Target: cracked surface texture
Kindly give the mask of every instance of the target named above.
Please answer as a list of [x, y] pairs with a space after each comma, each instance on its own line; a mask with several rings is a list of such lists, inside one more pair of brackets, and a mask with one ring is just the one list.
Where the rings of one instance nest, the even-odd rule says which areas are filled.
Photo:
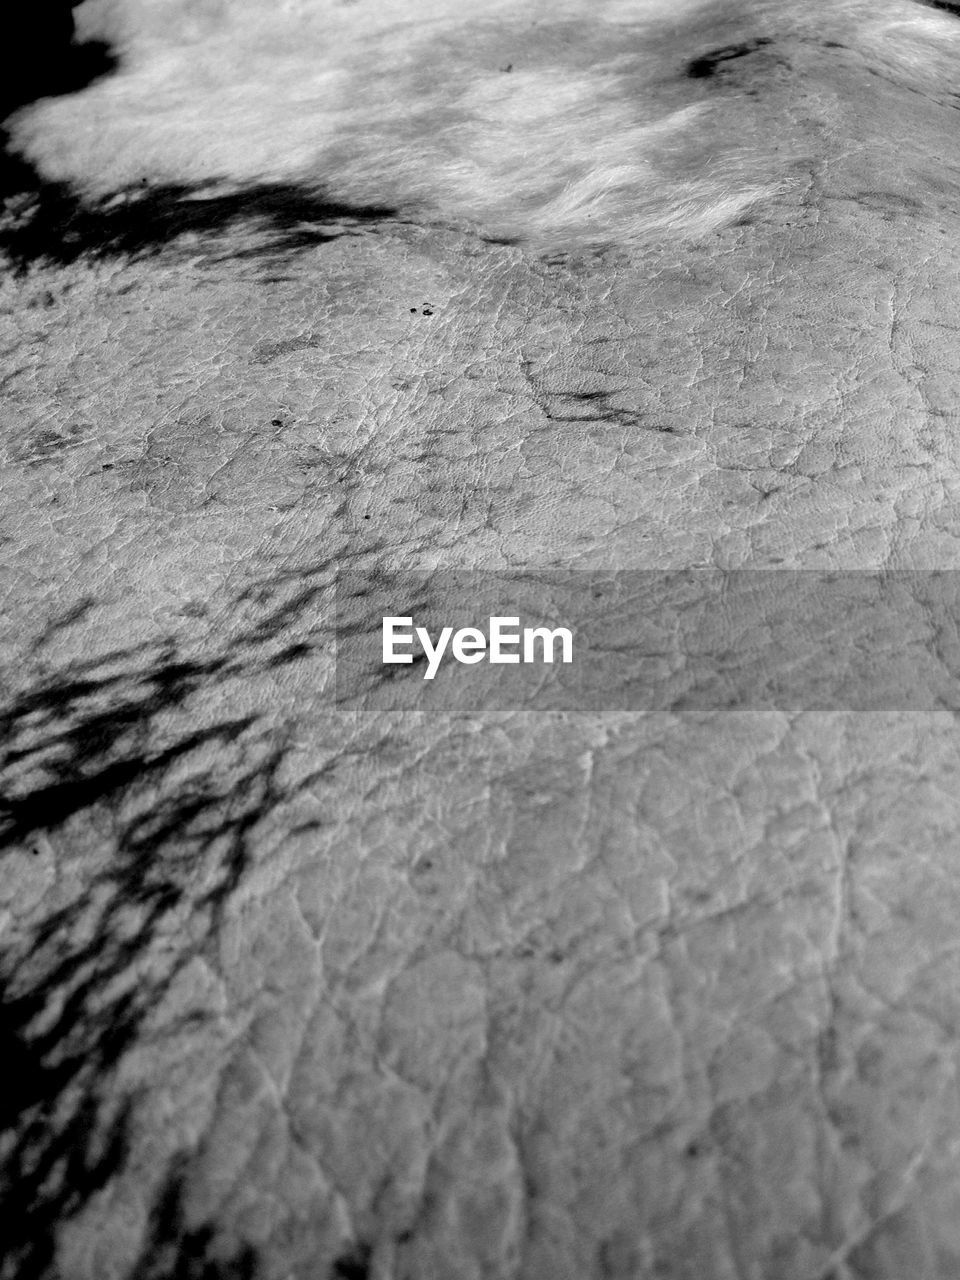
[[[711, 93], [712, 112], [688, 159], [766, 139], [735, 181], [762, 194], [703, 223], [631, 222], [604, 204], [608, 241], [560, 252], [553, 204], [524, 238], [522, 209], [487, 206], [445, 186], [429, 195], [375, 149], [365, 171], [331, 160], [331, 202], [427, 200], [427, 213], [345, 225], [312, 247], [282, 248], [237, 217], [216, 230], [186, 228], [153, 252], [51, 253], [1, 280], [0, 584], [3, 710], [0, 1034], [9, 1073], [0, 1144], [9, 1251], [0, 1276], [21, 1280], [948, 1280], [960, 1273], [960, 738], [950, 712], [744, 711], [572, 714], [502, 710], [463, 719], [331, 706], [333, 581], [339, 568], [956, 569], [960, 552], [960, 221], [955, 17], [905, 2], [782, 12], [780, 5], [699, 6], [674, 29], [661, 15], [651, 58], [682, 70], [656, 90], [672, 111]], [[12, 135], [49, 179], [119, 181], [96, 150], [96, 120], [122, 169], [127, 100], [147, 83], [171, 96], [202, 54], [222, 81], [216, 6], [157, 6], [190, 29], [189, 56], [109, 27], [111, 5], [84, 5], [130, 60], [102, 84], [25, 109]], [[154, 182], [197, 179], [177, 166], [191, 128], [211, 142], [195, 164], [234, 164], [231, 142], [184, 107], [185, 117], [139, 123]], [[505, 63], [515, 20], [489, 6], [489, 55]], [[269, 91], [241, 58], [246, 113]], [[437, 5], [450, 54], [466, 58], [457, 20]], [[574, 56], [588, 85], [594, 45], [574, 46]], [[604, 25], [597, 59], [617, 44]]]

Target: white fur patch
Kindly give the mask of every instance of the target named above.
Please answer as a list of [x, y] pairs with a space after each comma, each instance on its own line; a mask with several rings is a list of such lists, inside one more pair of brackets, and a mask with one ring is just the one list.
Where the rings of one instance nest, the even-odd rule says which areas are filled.
[[938, 77], [937, 48], [958, 38], [960, 22], [904, 1], [810, 3], [796, 16], [793, 5], [766, 2], [717, 4], [699, 0], [585, 0], [523, 6], [501, 0], [342, 0], [287, 0], [279, 5], [235, 0], [90, 0], [77, 11], [81, 35], [107, 37], [121, 50], [122, 70], [80, 94], [40, 103], [20, 115], [16, 142], [46, 175], [100, 195], [142, 182], [234, 185], [255, 182], [297, 182], [339, 202], [396, 206], [415, 216], [474, 224], [486, 234], [515, 238], [547, 248], [710, 232], [772, 196], [790, 180], [791, 148], [774, 146], [777, 123], [763, 117], [766, 106], [728, 93], [711, 95], [682, 73], [689, 60], [714, 48], [756, 37], [802, 44], [834, 31], [879, 69], [927, 85]]

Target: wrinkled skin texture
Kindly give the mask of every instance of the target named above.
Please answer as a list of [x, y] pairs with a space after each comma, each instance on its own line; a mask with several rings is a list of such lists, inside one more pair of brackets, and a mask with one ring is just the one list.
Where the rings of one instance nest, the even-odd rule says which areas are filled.
[[[714, 5], [702, 38], [685, 31], [675, 91], [710, 100], [741, 135], [774, 137], [789, 158], [751, 212], [691, 234], [645, 228], [601, 244], [496, 243], [469, 210], [350, 216], [355, 203], [404, 206], [395, 175], [361, 193], [333, 188], [313, 241], [223, 204], [181, 224], [177, 192], [150, 213], [164, 231], [125, 239], [103, 205], [69, 206], [80, 243], [10, 231], [3, 294], [4, 847], [1, 885], [4, 1061], [17, 1070], [4, 1098], [4, 1221], [14, 1226], [3, 1277], [435, 1280], [944, 1280], [959, 1274], [960, 742], [952, 715], [934, 710], [553, 715], [500, 709], [469, 719], [340, 711], [330, 702], [332, 581], [338, 567], [957, 568], [960, 217], [952, 35], [920, 72], [858, 36], [864, 15], [851, 5], [815, 43], [773, 5], [731, 17]], [[95, 86], [26, 110], [15, 133], [42, 174], [51, 111], [82, 117]], [[777, 39], [690, 77], [682, 66], [754, 35]], [[953, 32], [946, 8], [921, 14]]]

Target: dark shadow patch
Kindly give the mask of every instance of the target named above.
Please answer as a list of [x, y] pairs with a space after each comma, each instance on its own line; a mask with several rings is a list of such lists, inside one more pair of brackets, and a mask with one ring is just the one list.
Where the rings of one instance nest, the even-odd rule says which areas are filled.
[[5, 119], [17, 109], [42, 97], [57, 96], [77, 92], [116, 69], [118, 61], [110, 46], [100, 41], [74, 44], [75, 28], [72, 12], [81, 0], [32, 0], [27, 3], [6, 6], [4, 17], [4, 35], [0, 57], [0, 120]]
[[[81, 258], [137, 257], [158, 251], [186, 234], [202, 237], [240, 228], [249, 229], [251, 242], [235, 248], [226, 256], [240, 258], [283, 256], [305, 250], [356, 231], [360, 226], [395, 216], [388, 206], [356, 207], [328, 201], [321, 193], [290, 183], [251, 184], [240, 188], [189, 184], [139, 185], [87, 202], [66, 184], [46, 181], [26, 159], [11, 150], [9, 132], [0, 128], [0, 201], [0, 252], [21, 273], [36, 261], [65, 266]], [[113, 50], [103, 42], [73, 43], [75, 31], [70, 0], [35, 1], [15, 6], [13, 18], [6, 19], [0, 66], [0, 120], [39, 98], [76, 93], [115, 70], [119, 62]]]
[[[75, 29], [72, 12], [76, 5], [69, 0], [36, 0], [32, 3], [8, 6], [4, 18], [4, 37], [0, 47], [0, 120], [5, 120], [18, 109], [41, 98], [77, 92], [116, 69], [118, 62], [112, 49], [102, 42], [74, 43]], [[0, 225], [0, 234], [6, 233], [11, 216], [16, 220], [19, 212], [15, 207], [29, 193], [38, 199], [46, 186], [30, 164], [10, 150], [10, 139], [7, 130], [0, 128], [0, 196], [4, 209]]]
[[330, 1273], [330, 1280], [369, 1280], [371, 1273], [372, 1249], [368, 1244], [360, 1242], [334, 1260]]
[[[3, 1224], [2, 1280], [54, 1280], [57, 1236], [126, 1165], [136, 1095], [117, 1073], [181, 973], [198, 956], [210, 956], [226, 905], [256, 854], [258, 823], [299, 793], [281, 774], [288, 749], [284, 726], [249, 715], [210, 715], [210, 691], [244, 686], [279, 663], [310, 655], [301, 630], [316, 625], [314, 575], [330, 576], [328, 565], [279, 574], [234, 599], [231, 638], [198, 652], [169, 637], [55, 665], [49, 647], [72, 628], [85, 625], [97, 602], [83, 598], [50, 622], [23, 658], [0, 718], [0, 876], [21, 875], [40, 858], [56, 859], [56, 887], [11, 929], [0, 951], [0, 1055], [5, 1084], [0, 1094], [0, 1220]], [[220, 1256], [214, 1224], [198, 1228], [185, 1223], [181, 1170], [172, 1170], [154, 1203], [146, 1240], [132, 1274], [145, 1280], [247, 1280], [255, 1270], [252, 1251]], [[204, 1018], [203, 1010], [183, 1015], [188, 1021]]]
[[925, 7], [931, 7], [948, 13], [954, 16], [960, 16], [960, 3], [949, 0], [918, 0]]
[[[82, 812], [103, 830], [110, 855], [67, 904], [49, 912], [28, 937], [0, 952], [0, 1044], [7, 1069], [0, 1124], [0, 1215], [5, 1224], [6, 1252], [0, 1275], [18, 1280], [40, 1280], [52, 1273], [57, 1228], [76, 1215], [125, 1163], [130, 1099], [112, 1088], [113, 1072], [183, 967], [210, 937], [249, 860], [252, 827], [277, 800], [276, 774], [283, 751], [257, 731], [252, 718], [226, 720], [183, 734], [164, 748], [150, 742], [156, 717], [179, 707], [204, 678], [204, 666], [163, 657], [140, 670], [135, 650], [47, 682], [14, 702], [1, 719], [0, 732], [11, 745], [0, 762], [6, 798], [0, 817], [0, 847], [38, 851], [38, 841]], [[178, 785], [174, 771], [193, 754], [212, 751], [217, 763], [196, 768]], [[167, 953], [161, 944], [188, 917], [196, 940]], [[147, 1267], [137, 1275], [168, 1275]], [[127, 670], [109, 675], [119, 661]]]
[[64, 183], [45, 183], [24, 164], [24, 185], [6, 198], [6, 214], [0, 226], [0, 250], [19, 272], [39, 261], [62, 266], [80, 259], [137, 258], [154, 254], [186, 236], [191, 238], [183, 250], [194, 253], [219, 249], [212, 237], [231, 231], [249, 232], [247, 241], [220, 253], [223, 259], [283, 258], [359, 231], [363, 227], [392, 218], [396, 211], [386, 206], [358, 207], [330, 202], [306, 189], [290, 183], [255, 184], [227, 191], [209, 186], [178, 184], [130, 188], [96, 201], [84, 201]]
[[773, 43], [769, 37], [759, 37], [753, 40], [740, 44], [721, 47], [690, 61], [686, 66], [685, 73], [688, 78], [704, 79], [713, 77], [723, 63], [739, 59], [752, 53], [763, 47]]
[[138, 1280], [253, 1280], [257, 1269], [257, 1255], [251, 1247], [243, 1246], [225, 1256], [217, 1245], [217, 1234], [212, 1226], [191, 1227], [187, 1225], [184, 1203], [185, 1179], [181, 1169], [173, 1168], [151, 1212], [147, 1242], [135, 1266], [134, 1273]]

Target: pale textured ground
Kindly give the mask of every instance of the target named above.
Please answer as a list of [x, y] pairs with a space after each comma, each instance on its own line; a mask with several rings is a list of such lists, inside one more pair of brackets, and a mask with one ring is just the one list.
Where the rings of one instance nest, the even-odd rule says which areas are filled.
[[555, 263], [457, 231], [391, 222], [279, 260], [234, 257], [242, 236], [175, 244], [153, 259], [40, 267], [3, 283], [2, 563], [8, 818], [2, 882], [6, 1061], [24, 1072], [7, 1105], [6, 1171], [15, 1241], [4, 1277], [356, 1280], [948, 1280], [960, 1273], [960, 737], [949, 713], [542, 715], [501, 711], [466, 721], [332, 711], [330, 585], [337, 566], [957, 568], [960, 549], [960, 231], [955, 108], [862, 68], [848, 51], [798, 50], [799, 72], [772, 68], [759, 105], [737, 98], [750, 129], [775, 118], [797, 179], [742, 224], [693, 245], [653, 244]]

